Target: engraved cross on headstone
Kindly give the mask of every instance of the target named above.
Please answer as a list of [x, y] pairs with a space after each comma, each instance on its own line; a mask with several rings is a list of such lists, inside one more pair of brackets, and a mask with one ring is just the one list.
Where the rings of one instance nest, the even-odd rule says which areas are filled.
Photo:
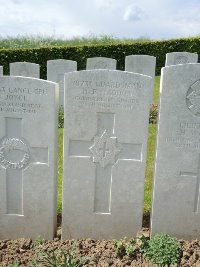
[[5, 136], [0, 141], [0, 168], [4, 168], [6, 171], [6, 203], [7, 201], [6, 210], [6, 214], [23, 215], [23, 178], [24, 170], [28, 167], [30, 163], [35, 164], [48, 164], [48, 148], [30, 147], [27, 141], [22, 136], [22, 118], [5, 118]]
[[200, 153], [199, 155], [198, 162], [197, 171], [196, 173], [188, 172], [180, 172], [180, 175], [183, 176], [195, 177], [197, 181], [196, 185], [195, 200], [194, 205], [194, 209], [193, 211], [197, 213], [199, 210], [200, 193]]
[[117, 162], [119, 160], [123, 160], [142, 161], [142, 144], [120, 143], [118, 141], [116, 136], [115, 138], [115, 114], [111, 113], [97, 113], [97, 133], [91, 141], [70, 140], [69, 145], [69, 156], [72, 157], [87, 158], [91, 158], [93, 162], [96, 166], [95, 189], [94, 210], [95, 213], [111, 213], [111, 200], [112, 178], [113, 167]]

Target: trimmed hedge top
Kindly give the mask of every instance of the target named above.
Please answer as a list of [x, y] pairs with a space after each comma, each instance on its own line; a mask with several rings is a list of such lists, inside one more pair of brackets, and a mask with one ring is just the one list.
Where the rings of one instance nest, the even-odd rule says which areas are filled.
[[46, 79], [46, 65], [48, 60], [59, 59], [65, 59], [77, 61], [78, 67], [78, 71], [86, 68], [86, 62], [87, 58], [94, 57], [104, 57], [113, 58], [117, 60], [117, 69], [124, 70], [125, 61], [125, 57], [129, 55], [150, 55], [156, 57], [156, 75], [160, 74], [160, 69], [164, 66], [165, 62], [166, 53], [175, 52], [179, 52], [183, 51], [200, 54], [200, 37], [193, 38], [186, 38], [162, 41], [155, 41], [132, 43], [125, 44], [121, 43], [117, 44], [101, 45], [73, 46], [75, 47], [60, 46], [52, 47], [53, 46], [39, 48], [27, 49], [0, 49], [0, 65], [4, 67], [4, 74], [7, 75], [9, 74], [9, 63], [16, 62], [21, 62], [25, 61], [40, 64], [40, 76], [42, 79]]

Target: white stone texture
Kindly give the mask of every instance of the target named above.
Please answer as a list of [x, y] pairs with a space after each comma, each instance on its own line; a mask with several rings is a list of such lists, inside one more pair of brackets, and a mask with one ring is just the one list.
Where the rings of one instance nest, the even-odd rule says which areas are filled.
[[99, 69], [103, 69], [116, 70], [117, 61], [115, 59], [103, 57], [95, 57], [93, 58], [88, 58], [87, 60], [86, 69], [88, 70]]
[[40, 68], [39, 64], [27, 62], [14, 62], [9, 64], [10, 68], [10, 76], [21, 76], [25, 77], [40, 78]]
[[0, 76], [3, 76], [3, 66], [0, 66]]
[[157, 139], [157, 143], [154, 184], [153, 197], [153, 208], [151, 222], [151, 234], [153, 235], [160, 232], [169, 234], [178, 238], [191, 239], [200, 238], [200, 145], [200, 103], [199, 99], [200, 93], [200, 64], [185, 64], [173, 66], [163, 68], [161, 76], [161, 94], [159, 124]]
[[137, 73], [146, 75], [152, 77], [153, 82], [152, 83], [152, 88], [147, 88], [151, 90], [152, 100], [153, 102], [154, 85], [155, 75], [156, 61], [156, 57], [147, 55], [130, 55], [125, 57], [125, 71]]
[[47, 61], [47, 80], [59, 83], [59, 98], [60, 106], [64, 106], [64, 73], [75, 71], [77, 70], [77, 62], [75, 61], [62, 59], [59, 59], [55, 60], [51, 60]]
[[56, 228], [57, 176], [57, 129], [58, 92], [58, 85], [52, 82], [37, 79], [20, 77], [0, 77], [0, 178], [0, 239], [32, 238], [35, 239], [39, 236], [51, 240], [54, 236]]
[[180, 64], [195, 63], [199, 62], [198, 61], [198, 54], [194, 53], [184, 52], [174, 52], [170, 53], [167, 53], [166, 56], [165, 66], [168, 66]]
[[142, 223], [145, 168], [146, 162], [146, 153], [150, 99], [150, 90], [146, 90], [151, 84], [152, 77], [127, 72], [107, 70], [92, 70], [65, 74], [65, 119], [64, 142], [64, 162], [63, 197], [62, 239], [75, 238], [88, 238], [107, 239], [128, 237], [133, 236], [141, 229]]

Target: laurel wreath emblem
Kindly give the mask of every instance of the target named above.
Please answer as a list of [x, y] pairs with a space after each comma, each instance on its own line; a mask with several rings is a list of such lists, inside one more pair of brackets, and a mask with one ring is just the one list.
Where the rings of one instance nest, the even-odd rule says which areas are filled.
[[[29, 164], [30, 160], [30, 152], [28, 147], [26, 143], [20, 139], [16, 138], [4, 138], [2, 142], [2, 144], [0, 148], [0, 165], [6, 169], [23, 169]], [[13, 150], [18, 150], [23, 152], [24, 154], [21, 160], [17, 162], [12, 162], [8, 159], [6, 155]]]

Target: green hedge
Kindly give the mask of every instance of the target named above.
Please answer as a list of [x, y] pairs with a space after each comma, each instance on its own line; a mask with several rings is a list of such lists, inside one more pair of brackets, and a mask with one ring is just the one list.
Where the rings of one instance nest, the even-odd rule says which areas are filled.
[[87, 58], [92, 57], [100, 56], [114, 58], [117, 60], [117, 69], [124, 70], [125, 56], [135, 54], [151, 55], [156, 57], [157, 61], [156, 74], [160, 74], [160, 69], [164, 66], [166, 53], [172, 52], [185, 51], [200, 54], [200, 37], [193, 38], [186, 38], [162, 41], [150, 41], [148, 42], [123, 44], [101, 45], [89, 45], [85, 46], [65, 47], [46, 47], [30, 49], [4, 49], [0, 50], [0, 65], [4, 66], [4, 73], [5, 75], [9, 74], [9, 63], [13, 62], [22, 61], [34, 62], [35, 63], [40, 64], [40, 68], [41, 78], [46, 79], [46, 64], [47, 60], [58, 59], [60, 58], [77, 61], [78, 65], [78, 70], [85, 69], [86, 63]]

